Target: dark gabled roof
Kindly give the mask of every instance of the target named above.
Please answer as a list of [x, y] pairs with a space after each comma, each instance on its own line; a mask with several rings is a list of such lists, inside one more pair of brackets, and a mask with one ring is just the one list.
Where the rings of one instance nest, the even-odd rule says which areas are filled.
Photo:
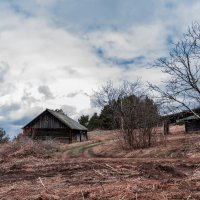
[[64, 124], [70, 128], [74, 130], [87, 130], [87, 128], [77, 122], [69, 117], [63, 113], [47, 109], [50, 113]]
[[84, 126], [80, 124], [63, 113], [56, 111], [48, 109], [47, 109], [39, 115], [30, 122], [23, 127], [22, 129], [24, 128], [36, 119], [43, 114], [43, 113], [48, 112], [56, 118], [62, 123], [68, 127], [73, 130], [86, 130], [88, 129]]

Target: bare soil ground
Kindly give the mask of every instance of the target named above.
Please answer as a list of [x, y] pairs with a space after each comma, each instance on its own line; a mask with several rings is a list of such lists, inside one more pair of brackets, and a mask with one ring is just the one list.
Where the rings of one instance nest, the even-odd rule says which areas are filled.
[[189, 200], [200, 199], [200, 134], [193, 134], [187, 135], [182, 133], [172, 134], [165, 140], [161, 140], [158, 145], [147, 149], [126, 151], [120, 149], [117, 137], [117, 131], [96, 131], [90, 133], [90, 137], [89, 141], [67, 145], [65, 144], [53, 144], [54, 151], [49, 151], [51, 146], [45, 146], [41, 151], [39, 145], [36, 152], [27, 147], [34, 148], [34, 144], [19, 148], [15, 147], [13, 152], [6, 146], [0, 146], [0, 199], [11, 200], [13, 199], [18, 200], [24, 199], [37, 200], [59, 199], [68, 200], [94, 200], [102, 199], [125, 200], [133, 199], [137, 200], [150, 199], [155, 200], [182, 199]]

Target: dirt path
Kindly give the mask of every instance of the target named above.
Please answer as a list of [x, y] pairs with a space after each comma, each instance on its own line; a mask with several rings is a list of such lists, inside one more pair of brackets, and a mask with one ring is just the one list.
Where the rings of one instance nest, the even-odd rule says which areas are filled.
[[69, 157], [67, 158], [82, 157], [89, 158], [94, 157], [98, 157], [98, 156], [93, 149], [95, 147], [105, 145], [112, 143], [113, 143], [113, 140], [107, 139], [109, 140], [99, 141], [95, 141], [91, 142], [88, 144], [89, 143], [83, 144], [85, 143], [81, 144], [77, 144], [77, 146], [70, 148], [63, 153], [63, 157], [65, 158]]
[[80, 143], [73, 144], [66, 148], [63, 153], [62, 158], [72, 158], [77, 157], [91, 158], [100, 157], [102, 158], [107, 157], [111, 157], [115, 158], [116, 157], [139, 158], [177, 158], [182, 158], [187, 157], [194, 156], [200, 157], [199, 145], [198, 141], [200, 140], [200, 135], [176, 135], [168, 137], [167, 141], [162, 142], [160, 145], [156, 145], [149, 148], [136, 150], [125, 150], [121, 149], [118, 143], [118, 140], [111, 138], [109, 138], [102, 140], [95, 139]]

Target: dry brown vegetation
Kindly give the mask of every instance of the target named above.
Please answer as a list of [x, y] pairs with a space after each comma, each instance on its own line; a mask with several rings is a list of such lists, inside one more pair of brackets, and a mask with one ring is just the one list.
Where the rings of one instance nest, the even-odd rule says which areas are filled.
[[[70, 200], [79, 199], [84, 200], [107, 199], [120, 200], [133, 199], [137, 200], [146, 199], [164, 200], [171, 199], [182, 199], [189, 200], [200, 199], [200, 167], [199, 163], [200, 159], [200, 135], [196, 134], [186, 135], [182, 133], [172, 134], [165, 139], [161, 140], [157, 146], [145, 149], [130, 151], [124, 151], [119, 148], [118, 143], [117, 131], [97, 131], [89, 133], [89, 140], [85, 142], [69, 144], [57, 143], [52, 141], [38, 142], [26, 139], [22, 139], [12, 144], [5, 144], [0, 146], [0, 199], [28, 199], [32, 200], [57, 199]], [[181, 128], [171, 128], [175, 132]]]

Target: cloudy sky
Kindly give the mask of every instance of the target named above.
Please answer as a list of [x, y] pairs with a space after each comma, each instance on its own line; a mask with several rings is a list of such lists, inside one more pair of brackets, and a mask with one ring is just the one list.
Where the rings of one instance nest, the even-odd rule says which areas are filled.
[[125, 80], [134, 81], [138, 76], [144, 81], [148, 81], [158, 84], [166, 77], [158, 69], [148, 68], [154, 60], [162, 56], [166, 56], [171, 46], [187, 29], [191, 23], [200, 20], [200, 0], [182, 0], [178, 1], [170, 0], [69, 0], [0, 0], [0, 120], [0, 124], [12, 137], [18, 133], [23, 125], [46, 108], [54, 109], [61, 108], [72, 118], [76, 119], [82, 114], [92, 114], [95, 110], [90, 103], [90, 97], [93, 91], [109, 79], [116, 83]]

